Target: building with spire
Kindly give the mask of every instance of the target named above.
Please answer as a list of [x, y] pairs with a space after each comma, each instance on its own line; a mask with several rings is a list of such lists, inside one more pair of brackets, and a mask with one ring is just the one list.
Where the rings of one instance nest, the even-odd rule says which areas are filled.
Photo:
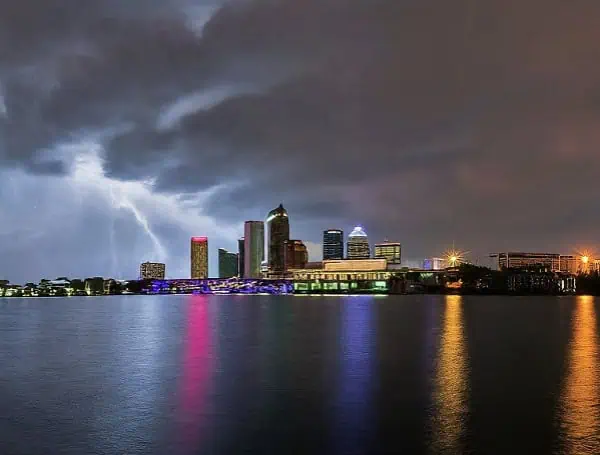
[[356, 226], [353, 230], [348, 236], [347, 249], [347, 259], [351, 260], [354, 259], [370, 259], [370, 247], [368, 237], [366, 233], [361, 226]]
[[288, 214], [281, 203], [278, 207], [269, 212], [266, 222], [268, 234], [268, 267], [271, 273], [285, 272], [285, 242], [289, 240], [290, 231]]

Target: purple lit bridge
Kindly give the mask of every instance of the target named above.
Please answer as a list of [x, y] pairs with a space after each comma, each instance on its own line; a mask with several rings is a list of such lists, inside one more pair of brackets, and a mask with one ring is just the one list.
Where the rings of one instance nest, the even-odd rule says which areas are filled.
[[278, 295], [293, 294], [293, 284], [292, 280], [279, 279], [245, 279], [231, 278], [229, 279], [205, 279], [201, 280], [189, 279], [153, 280], [143, 287], [142, 293], [149, 294], [269, 294]]

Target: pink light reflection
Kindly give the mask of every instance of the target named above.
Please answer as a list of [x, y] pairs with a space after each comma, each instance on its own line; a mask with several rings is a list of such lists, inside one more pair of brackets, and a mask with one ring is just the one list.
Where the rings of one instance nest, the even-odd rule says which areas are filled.
[[194, 453], [202, 438], [202, 433], [207, 415], [207, 400], [213, 368], [213, 354], [211, 346], [211, 334], [209, 309], [207, 296], [190, 296], [188, 311], [183, 370], [183, 375], [179, 395], [181, 400], [180, 407], [181, 413], [180, 418], [183, 444], [187, 451]]

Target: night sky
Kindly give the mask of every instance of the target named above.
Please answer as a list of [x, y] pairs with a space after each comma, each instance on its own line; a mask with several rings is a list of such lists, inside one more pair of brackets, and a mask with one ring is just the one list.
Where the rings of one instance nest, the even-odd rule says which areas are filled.
[[453, 244], [470, 252], [471, 259], [487, 264], [487, 253], [506, 249], [568, 253], [598, 243], [600, 219], [600, 1], [596, 0], [243, 0], [230, 2], [193, 0], [0, 0], [0, 277], [20, 282], [60, 276], [136, 278], [141, 260], [165, 260], [169, 277], [189, 276], [189, 236], [208, 235], [211, 252], [211, 275], [216, 275], [216, 248], [235, 250], [244, 219], [261, 219], [282, 201], [290, 215], [292, 237], [309, 241], [313, 260], [319, 259], [322, 229], [364, 226], [372, 242], [388, 239], [403, 243], [403, 258], [414, 261], [441, 253]]

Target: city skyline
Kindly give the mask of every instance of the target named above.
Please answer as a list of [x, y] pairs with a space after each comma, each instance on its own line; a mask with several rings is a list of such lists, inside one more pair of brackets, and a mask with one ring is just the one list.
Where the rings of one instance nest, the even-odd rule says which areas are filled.
[[[165, 0], [161, 2], [96, 2], [87, 9], [55, 0], [16, 2], [0, 1], [0, 27], [5, 37], [0, 46], [0, 276], [16, 282], [52, 275], [131, 276], [143, 260], [167, 263], [169, 276], [184, 276], [189, 237], [206, 234], [214, 244], [235, 252], [243, 221], [264, 215], [280, 200], [294, 217], [294, 238], [304, 240], [314, 257], [324, 229], [334, 227], [348, 231], [362, 223], [373, 240], [391, 239], [402, 243], [404, 259], [415, 262], [438, 255], [455, 241], [484, 265], [490, 252], [512, 250], [565, 252], [597, 248], [600, 212], [593, 210], [600, 187], [595, 171], [599, 168], [596, 97], [600, 64], [598, 45], [600, 3], [547, 0], [522, 0], [515, 9], [504, 0], [435, 2], [384, 2], [371, 10], [367, 2], [309, 2], [300, 9], [295, 1], [250, 2], [242, 9], [220, 0]], [[217, 252], [210, 248], [210, 269], [217, 268]]]

